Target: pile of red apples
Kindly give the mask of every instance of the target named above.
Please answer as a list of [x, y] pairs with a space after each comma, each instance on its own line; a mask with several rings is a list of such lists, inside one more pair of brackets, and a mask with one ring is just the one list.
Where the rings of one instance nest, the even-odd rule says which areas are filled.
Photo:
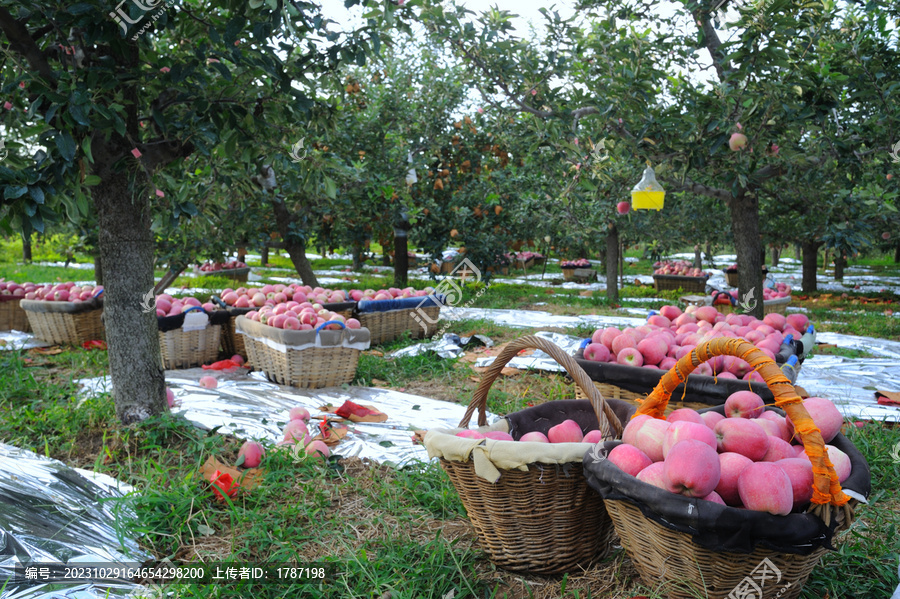
[[[790, 285], [782, 282], [777, 282], [774, 288], [765, 287], [763, 290], [763, 300], [765, 301], [782, 298], [790, 297], [792, 289]], [[734, 289], [727, 292], [730, 296], [737, 300], [738, 298], [738, 290]]]
[[[326, 458], [331, 455], [329, 447], [323, 441], [314, 440], [307, 427], [310, 417], [309, 411], [301, 406], [290, 409], [289, 416], [289, 421], [283, 429], [284, 439], [275, 445], [293, 447], [298, 451], [308, 456]], [[238, 454], [238, 464], [246, 468], [254, 468], [259, 466], [265, 457], [266, 453], [263, 445], [255, 441], [246, 441], [241, 447]]]
[[[804, 314], [783, 315], [775, 313], [767, 314], [762, 321], [750, 316], [735, 313], [724, 315], [711, 306], [688, 306], [684, 312], [675, 305], [662, 306], [659, 313], [649, 317], [646, 326], [620, 329], [613, 327], [596, 330], [584, 351], [584, 360], [614, 363], [631, 366], [667, 370], [674, 366], [677, 360], [701, 344], [719, 337], [742, 338], [753, 344], [774, 361], [786, 335], [790, 334], [799, 339], [810, 323]], [[744, 360], [730, 356], [720, 356], [702, 364], [694, 371], [698, 374], [762, 382], [762, 377]]]
[[416, 290], [410, 287], [403, 289], [393, 288], [376, 291], [372, 289], [361, 290], [355, 289], [348, 292], [341, 290], [331, 290], [320, 287], [313, 288], [309, 286], [294, 284], [286, 285], [280, 284], [272, 285], [268, 284], [258, 288], [250, 288], [242, 287], [235, 289], [228, 288], [222, 291], [222, 299], [227, 305], [239, 308], [262, 307], [268, 304], [275, 305], [292, 301], [299, 303], [308, 302], [321, 304], [368, 300], [384, 300], [424, 296], [430, 295], [434, 288], [428, 287], [422, 290]]
[[705, 277], [709, 274], [698, 268], [693, 267], [692, 263], [682, 260], [677, 261], [673, 261], [655, 262], [653, 275], [672, 275], [698, 277]]
[[[735, 507], [781, 515], [802, 511], [811, 499], [813, 480], [812, 466], [790, 420], [774, 411], [764, 411], [763, 399], [749, 391], [740, 391], [729, 396], [724, 406], [726, 417], [710, 410], [701, 414], [688, 408], [673, 410], [665, 420], [641, 415], [630, 420], [623, 431], [622, 443], [608, 453], [610, 462], [638, 480], [673, 493]], [[843, 422], [842, 415], [831, 401], [813, 396], [803, 403], [827, 444], [839, 433]], [[841, 483], [851, 474], [851, 462], [847, 454], [834, 446], [826, 445], [827, 454]]]
[[207, 272], [216, 272], [224, 270], [228, 270], [244, 268], [248, 268], [247, 264], [241, 261], [233, 261], [235, 262], [217, 263], [206, 263], [200, 266], [200, 271]]
[[79, 303], [90, 299], [102, 291], [104, 287], [90, 285], [80, 286], [73, 282], [68, 282], [53, 284], [35, 284], [27, 282], [20, 285], [13, 282], [0, 282], [0, 295], [10, 295], [24, 299], [50, 301]]

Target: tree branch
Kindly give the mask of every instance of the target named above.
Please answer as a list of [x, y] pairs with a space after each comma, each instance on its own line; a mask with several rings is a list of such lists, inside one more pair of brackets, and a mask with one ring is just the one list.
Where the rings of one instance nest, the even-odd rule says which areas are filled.
[[727, 73], [732, 70], [731, 66], [725, 58], [724, 53], [720, 50], [721, 42], [715, 29], [710, 19], [710, 8], [709, 3], [698, 2], [697, 7], [692, 13], [696, 21], [700, 26], [704, 44], [710, 55], [711, 60], [716, 71], [720, 81], [724, 82]]
[[685, 179], [683, 183], [673, 179], [666, 178], [662, 178], [667, 185], [675, 191], [686, 191], [697, 194], [718, 199], [729, 205], [732, 199], [732, 195], [730, 191], [721, 188], [717, 188], [697, 183], [689, 179]]
[[25, 58], [32, 69], [50, 84], [55, 84], [56, 79], [52, 69], [31, 35], [23, 24], [15, 20], [5, 7], [0, 6], [0, 28], [9, 40], [10, 48]]

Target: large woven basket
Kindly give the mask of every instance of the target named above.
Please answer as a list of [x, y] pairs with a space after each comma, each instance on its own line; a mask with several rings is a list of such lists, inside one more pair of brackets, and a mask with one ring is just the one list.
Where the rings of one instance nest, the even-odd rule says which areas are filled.
[[10, 331], [14, 330], [24, 332], [30, 332], [31, 329], [26, 312], [20, 306], [21, 297], [9, 295], [0, 296], [0, 331]]
[[[581, 466], [582, 455], [592, 447], [584, 443], [559, 444], [482, 440], [484, 452], [495, 456], [497, 452], [520, 453], [530, 446], [539, 446], [534, 451], [547, 453], [569, 451], [571, 463], [545, 459], [501, 470], [496, 481], [487, 480], [476, 473], [477, 458], [472, 452], [461, 459], [448, 459], [439, 449], [455, 431], [429, 431], [424, 440], [430, 455], [437, 455], [458, 493], [476, 532], [480, 544], [493, 563], [508, 570], [540, 574], [556, 574], [576, 570], [607, 554], [612, 534], [612, 527], [600, 497], [587, 486]], [[533, 336], [526, 336], [508, 344], [485, 373], [459, 426], [466, 429], [476, 409], [480, 426], [486, 426], [486, 400], [492, 384], [508, 361], [527, 348], [541, 349], [559, 362], [588, 393], [596, 420], [607, 439], [621, 434], [621, 422], [575, 361], [552, 342]], [[556, 415], [558, 421], [529, 422], [532, 431], [563, 421], [568, 414]], [[509, 431], [516, 439], [530, 430], [519, 429]], [[518, 415], [544, 407], [537, 406], [523, 411]], [[504, 420], [496, 430], [500, 430], [509, 422]]]
[[[209, 323], [205, 328], [186, 331], [181, 327], [165, 331], [161, 330], [158, 332], [161, 354], [161, 364], [163, 368], [168, 370], [192, 368], [215, 361], [218, 357], [223, 325]], [[205, 311], [197, 306], [184, 311], [187, 313], [193, 311]]]
[[[419, 339], [435, 333], [436, 324], [440, 317], [440, 306], [426, 306], [413, 309], [408, 308], [379, 312], [372, 312], [358, 313], [356, 317], [362, 326], [370, 331], [372, 344], [380, 344], [395, 340], [409, 331], [411, 339]], [[423, 320], [416, 320], [413, 316], [417, 311], [422, 311], [426, 314]], [[428, 328], [423, 327], [420, 322], [424, 323]]]
[[[813, 485], [822, 503], [813, 503], [809, 513], [777, 516], [722, 506], [698, 499], [679, 496], [635, 480], [599, 455], [596, 460], [585, 456], [585, 467], [590, 482], [604, 497], [606, 506], [623, 546], [646, 584], [659, 588], [671, 598], [686, 599], [700, 596], [715, 599], [738, 597], [793, 599], [799, 596], [809, 575], [825, 551], [833, 533], [847, 528], [852, 520], [856, 500], [844, 495], [827, 455], [820, 432], [812, 423], [802, 401], [774, 362], [749, 343], [736, 339], [716, 339], [700, 346], [679, 361], [665, 376], [636, 413], [660, 417], [675, 387], [699, 364], [716, 355], [739, 355], [758, 368], [777, 401], [798, 425], [798, 430], [814, 467], [828, 474], [817, 474]], [[865, 461], [849, 441], [840, 436], [832, 442], [860, 463], [845, 484], [861, 495], [868, 495], [870, 476]], [[749, 552], [718, 551], [705, 547], [714, 538], [753, 547]], [[800, 543], [778, 536], [792, 526], [795, 530], [814, 531]], [[701, 519], [729, 528], [705, 530], [699, 523]], [[600, 453], [608, 452], [614, 444], [606, 443]], [[755, 519], [744, 524], [742, 518]]]
[[296, 331], [278, 329], [252, 321], [241, 315], [235, 319], [236, 332], [243, 336], [249, 364], [255, 369], [264, 372], [269, 380], [282, 384], [303, 388], [318, 388], [338, 386], [352, 382], [355, 377], [360, 352], [370, 346], [370, 332], [364, 328], [353, 330], [344, 328], [338, 331], [323, 330], [324, 324], [318, 330]]
[[79, 303], [21, 299], [19, 306], [25, 311], [35, 339], [50, 343], [80, 346], [86, 341], [105, 339], [105, 332], [101, 317], [103, 302], [99, 297]]
[[675, 275], [653, 275], [654, 283], [656, 290], [673, 290], [682, 289], [689, 292], [705, 292], [708, 276], [698, 277]]

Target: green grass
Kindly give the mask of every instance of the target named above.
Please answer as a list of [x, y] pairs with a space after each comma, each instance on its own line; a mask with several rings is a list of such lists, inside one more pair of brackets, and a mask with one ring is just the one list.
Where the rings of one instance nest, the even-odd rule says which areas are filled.
[[900, 556], [900, 506], [896, 492], [900, 485], [900, 463], [892, 458], [891, 451], [900, 441], [900, 429], [883, 428], [877, 424], [870, 424], [862, 428], [850, 427], [848, 437], [864, 455], [872, 473], [872, 492], [869, 498], [869, 504], [858, 507], [854, 526], [838, 541], [837, 551], [826, 553], [804, 589], [804, 597], [811, 599], [825, 597], [890, 597], [897, 583], [897, 569]]

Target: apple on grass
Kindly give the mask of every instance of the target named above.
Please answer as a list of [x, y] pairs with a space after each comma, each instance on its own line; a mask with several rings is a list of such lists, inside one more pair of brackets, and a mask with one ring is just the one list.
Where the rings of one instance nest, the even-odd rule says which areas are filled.
[[[253, 468], [258, 467], [265, 456], [265, 449], [260, 443], [252, 441], [246, 441], [241, 447], [238, 454], [238, 461], [244, 468]], [[240, 461], [243, 456], [243, 462]]]

